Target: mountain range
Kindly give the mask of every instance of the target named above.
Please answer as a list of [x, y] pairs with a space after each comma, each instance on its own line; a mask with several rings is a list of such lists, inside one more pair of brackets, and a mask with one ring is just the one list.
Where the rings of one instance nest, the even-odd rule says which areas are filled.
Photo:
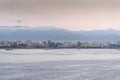
[[107, 30], [100, 30], [86, 31], [80, 30], [82, 31], [76, 31], [61, 29], [53, 27], [36, 27], [20, 26], [0, 26], [0, 40], [70, 40], [77, 41], [75, 40], [84, 41], [119, 41], [120, 39], [120, 31], [118, 30], [109, 29]]

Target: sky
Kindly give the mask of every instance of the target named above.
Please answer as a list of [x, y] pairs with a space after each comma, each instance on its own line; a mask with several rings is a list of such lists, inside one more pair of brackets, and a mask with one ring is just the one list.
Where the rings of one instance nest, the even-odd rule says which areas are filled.
[[112, 28], [113, 29], [120, 30], [120, 0], [0, 0], [0, 26], [10, 26], [19, 25], [35, 27], [42, 26], [52, 26], [60, 28], [68, 29], [73, 30], [91, 30], [108, 29]]

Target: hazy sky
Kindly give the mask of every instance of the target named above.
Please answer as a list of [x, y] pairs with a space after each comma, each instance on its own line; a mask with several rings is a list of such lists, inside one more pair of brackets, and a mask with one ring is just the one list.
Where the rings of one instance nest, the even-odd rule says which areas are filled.
[[119, 29], [120, 31], [120, 0], [0, 0], [0, 25], [19, 25], [38, 26], [55, 26], [61, 28], [69, 29], [74, 30], [84, 30], [103, 29], [110, 29], [108, 28]]

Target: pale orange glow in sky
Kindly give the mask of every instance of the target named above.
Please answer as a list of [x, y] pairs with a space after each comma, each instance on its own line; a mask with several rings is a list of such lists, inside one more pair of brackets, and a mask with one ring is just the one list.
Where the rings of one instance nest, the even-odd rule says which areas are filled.
[[[18, 25], [37, 26], [51, 26], [68, 29], [75, 30], [88, 30], [103, 29], [107, 29], [112, 28], [117, 30], [119, 29], [120, 31], [120, 0], [0, 0], [0, 25], [10, 25], [10, 26], [14, 25]], [[22, 21], [19, 23], [17, 23], [18, 20]]]

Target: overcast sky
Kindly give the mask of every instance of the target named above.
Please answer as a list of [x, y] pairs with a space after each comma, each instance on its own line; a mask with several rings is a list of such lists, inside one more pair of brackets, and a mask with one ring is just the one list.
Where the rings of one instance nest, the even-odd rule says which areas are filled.
[[0, 0], [0, 25], [18, 25], [37, 26], [55, 26], [61, 28], [69, 29], [74, 30], [85, 30], [104, 29], [110, 29], [108, 28], [119, 29], [120, 31], [120, 0]]

